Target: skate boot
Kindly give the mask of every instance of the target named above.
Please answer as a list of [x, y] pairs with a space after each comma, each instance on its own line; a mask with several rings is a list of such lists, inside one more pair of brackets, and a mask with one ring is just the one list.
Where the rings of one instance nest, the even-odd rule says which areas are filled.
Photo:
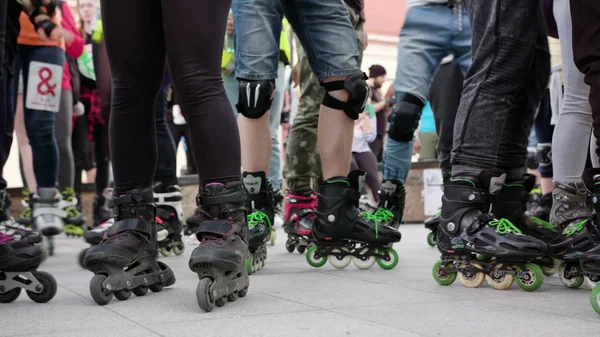
[[53, 276], [49, 273], [37, 270], [44, 258], [41, 248], [35, 245], [43, 240], [38, 234], [19, 226], [13, 227], [4, 223], [0, 228], [0, 303], [9, 303], [14, 301], [19, 297], [22, 288], [26, 290], [28, 297], [32, 300], [38, 303], [45, 303], [51, 300], [57, 292], [57, 285]]
[[531, 218], [535, 218], [534, 221], [543, 221], [547, 223], [551, 223], [549, 218], [553, 202], [553, 198], [551, 193], [547, 193], [549, 194], [542, 195], [539, 200], [536, 207], [528, 212]]
[[63, 220], [67, 215], [65, 211], [59, 208], [62, 200], [62, 197], [56, 188], [39, 188], [38, 193], [33, 196], [31, 204], [32, 212], [32, 220], [35, 229], [45, 236], [52, 236], [60, 234], [63, 230], [64, 226], [64, 222]]
[[307, 187], [287, 192], [285, 198], [284, 231], [288, 234], [288, 238], [286, 242], [286, 248], [288, 252], [293, 253], [296, 249], [299, 253], [303, 254], [311, 241], [313, 224], [316, 217], [315, 209], [316, 210], [317, 199], [316, 195], [308, 186]]
[[[99, 244], [102, 241], [104, 234], [115, 222], [114, 218], [111, 218], [106, 221], [95, 227], [85, 232], [83, 235], [85, 241], [92, 246]], [[86, 249], [81, 250], [78, 256], [78, 261], [81, 267], [85, 269], [84, 262], [84, 258], [86, 253], [89, 248], [84, 248]]]
[[430, 232], [427, 236], [427, 242], [431, 247], [435, 247], [437, 243], [437, 233], [438, 227], [440, 222], [441, 210], [433, 216], [429, 218], [424, 221], [424, 225], [426, 229], [430, 230]]
[[86, 220], [82, 215], [80, 210], [79, 201], [72, 188], [70, 187], [61, 192], [62, 198], [61, 202], [59, 204], [59, 208], [66, 212], [66, 217], [63, 219], [65, 224], [64, 231], [67, 236], [81, 237], [84, 233], [83, 226]]
[[[559, 278], [565, 287], [576, 289], [580, 287], [586, 280], [586, 276], [580, 268], [580, 257], [586, 252], [593, 248], [595, 239], [598, 234], [594, 224], [591, 220], [593, 213], [592, 205], [588, 201], [589, 197], [586, 188], [583, 183], [570, 183], [566, 184], [557, 182], [554, 187], [553, 194], [554, 199], [550, 217], [552, 224], [558, 226], [562, 233], [556, 238], [550, 242], [551, 253], [554, 258], [561, 261], [558, 271]], [[590, 184], [591, 190], [594, 190], [594, 183]]]
[[154, 187], [154, 201], [157, 207], [157, 215], [156, 219], [157, 225], [157, 238], [160, 251], [163, 256], [169, 256], [173, 253], [180, 256], [184, 251], [185, 246], [182, 240], [182, 221], [183, 217], [181, 188], [178, 185], [166, 186], [159, 184]]
[[[546, 255], [548, 250], [546, 243], [538, 239], [524, 235], [519, 229], [506, 219], [497, 219], [489, 212], [492, 195], [498, 193], [503, 186], [505, 175], [494, 172], [485, 172], [477, 177], [469, 177], [449, 180], [444, 187], [442, 214], [437, 237], [437, 246], [442, 255], [440, 260], [433, 266], [433, 278], [441, 285], [448, 286], [458, 278], [465, 287], [478, 287], [486, 280], [492, 288], [501, 290], [508, 289], [515, 279], [519, 287], [527, 291], [537, 290], [543, 283], [544, 274], [539, 266], [530, 262]], [[520, 203], [518, 209], [523, 209]]]
[[600, 237], [599, 233], [600, 223], [600, 168], [585, 170], [582, 177], [586, 187], [590, 193], [590, 200], [595, 212], [588, 226], [588, 231], [595, 241], [593, 247], [583, 254], [580, 258], [580, 267], [585, 276], [585, 279], [588, 285], [592, 290], [590, 298], [590, 302], [596, 313], [600, 314], [600, 284], [600, 256]]
[[397, 180], [383, 180], [379, 194], [379, 207], [372, 215], [368, 216], [369, 219], [379, 224], [385, 224], [394, 228], [398, 229], [402, 221], [406, 194], [403, 184]]
[[364, 181], [364, 171], [353, 171], [346, 177], [337, 177], [322, 182], [319, 190], [317, 208], [317, 219], [314, 223], [312, 234], [316, 243], [308, 248], [306, 256], [307, 262], [314, 267], [321, 267], [329, 260], [331, 265], [339, 269], [347, 267], [351, 261], [360, 269], [369, 269], [377, 262], [382, 269], [393, 269], [398, 264], [398, 255], [390, 245], [401, 240], [401, 234], [394, 228], [382, 223], [373, 222], [361, 214], [358, 208], [360, 193], [360, 181]]
[[203, 218], [201, 213], [201, 209], [199, 206], [194, 212], [194, 214], [186, 219], [185, 224], [183, 230], [185, 236], [187, 236], [191, 235], [195, 237], [195, 234], [199, 225]]
[[33, 196], [33, 195], [25, 186], [22, 190], [21, 204], [23, 208], [22, 212], [19, 215], [16, 221], [20, 224], [27, 226], [31, 228], [32, 224], [31, 211], [30, 202]]
[[282, 215], [282, 206], [284, 198], [283, 194], [282, 194], [281, 190], [273, 190], [274, 209], [274, 213], [275, 212], [273, 225], [271, 229], [270, 240], [270, 245], [274, 247], [277, 236], [277, 232], [276, 228], [282, 227], [284, 221]]
[[108, 202], [112, 197], [113, 192], [112, 188], [105, 188], [102, 193], [102, 195], [96, 195], [93, 205], [93, 218], [94, 222], [93, 223], [95, 227], [102, 223], [106, 221], [112, 217], [112, 214], [108, 206]]
[[189, 262], [189, 267], [193, 272], [197, 273], [200, 280], [196, 290], [197, 301], [201, 309], [207, 312], [212, 311], [215, 306], [220, 307], [227, 302], [233, 302], [239, 297], [245, 297], [248, 291], [249, 283], [248, 271], [246, 265], [246, 261], [250, 260], [247, 241], [248, 235], [248, 227], [246, 223], [246, 211], [244, 194], [244, 188], [240, 182], [231, 182], [225, 185], [217, 183], [207, 184], [197, 197], [197, 204], [202, 206], [199, 213], [202, 217], [196, 234], [200, 245], [192, 252]]
[[[524, 234], [541, 240], [547, 243], [556, 238], [561, 233], [549, 223], [525, 214], [528, 197], [535, 181], [535, 175], [526, 174], [524, 180], [518, 181], [507, 182], [498, 193], [493, 196], [492, 212], [497, 218], [509, 220], [513, 224]], [[560, 264], [552, 258], [549, 250], [548, 255], [537, 261], [542, 269], [544, 275], [549, 276], [556, 272]]]
[[248, 202], [246, 206], [248, 210], [248, 245], [252, 260], [247, 265], [249, 275], [263, 268], [267, 257], [267, 252], [266, 245], [269, 241], [274, 221], [273, 192], [270, 182], [267, 180], [264, 172], [244, 172], [242, 181], [247, 194]]
[[91, 296], [97, 304], [104, 305], [110, 302], [114, 296], [121, 300], [127, 300], [133, 292], [136, 296], [144, 296], [148, 291], [159, 292], [165, 287], [175, 283], [175, 277], [171, 269], [165, 264], [157, 260], [158, 254], [157, 248], [155, 219], [156, 215], [156, 207], [153, 203], [153, 191], [149, 188], [141, 188], [130, 191], [123, 195], [115, 195], [111, 202], [116, 222], [105, 232], [103, 240], [97, 245], [90, 247], [86, 253], [83, 261], [85, 268], [91, 271], [95, 274], [90, 283]]
[[10, 211], [10, 207], [12, 203], [10, 196], [6, 190], [7, 189], [0, 189], [0, 224], [5, 221], [11, 219]]

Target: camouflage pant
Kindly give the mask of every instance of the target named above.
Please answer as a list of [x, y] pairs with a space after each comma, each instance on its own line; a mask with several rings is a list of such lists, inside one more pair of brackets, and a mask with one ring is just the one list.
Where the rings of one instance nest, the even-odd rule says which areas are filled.
[[[286, 176], [287, 186], [291, 191], [302, 187], [310, 186], [312, 178], [318, 183], [321, 176], [321, 164], [317, 144], [317, 134], [319, 110], [325, 95], [325, 90], [320, 85], [310, 66], [300, 43], [296, 37], [298, 49], [300, 81], [301, 96], [299, 102], [298, 110], [293, 120], [293, 124], [290, 129], [287, 144], [286, 166], [288, 171]], [[351, 22], [354, 27], [358, 42], [359, 52], [359, 64], [361, 63], [365, 40], [365, 36], [363, 28], [364, 22], [360, 21], [358, 13], [346, 6], [349, 12]]]

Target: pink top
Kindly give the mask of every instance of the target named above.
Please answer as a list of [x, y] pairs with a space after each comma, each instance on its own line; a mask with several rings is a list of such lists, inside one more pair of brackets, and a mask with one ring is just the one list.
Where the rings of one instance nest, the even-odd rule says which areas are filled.
[[[66, 2], [62, 2], [62, 20], [61, 25], [63, 29], [70, 32], [74, 34], [74, 39], [70, 45], [66, 44], [66, 52], [72, 57], [76, 59], [83, 54], [84, 41], [78, 29], [73, 16], [72, 12], [70, 8]], [[68, 64], [66, 60], [63, 69], [62, 89], [72, 90], [71, 81], [71, 75]]]

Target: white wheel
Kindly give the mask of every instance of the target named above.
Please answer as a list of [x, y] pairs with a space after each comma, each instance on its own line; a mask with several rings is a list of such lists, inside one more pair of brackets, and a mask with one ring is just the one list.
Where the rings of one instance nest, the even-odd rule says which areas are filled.
[[[468, 266], [462, 263], [459, 267], [458, 278], [463, 285], [468, 288], [475, 288], [480, 286], [484, 282], [485, 278], [485, 273], [476, 270], [468, 272], [460, 271], [461, 268], [465, 268]], [[483, 269], [481, 265], [473, 262], [471, 264], [474, 268]]]
[[[504, 267], [500, 264], [493, 269], [493, 276], [485, 275], [486, 280], [489, 285], [494, 289], [499, 290], [505, 290], [511, 287], [511, 286], [514, 281], [514, 274], [503, 274], [498, 270]], [[507, 267], [508, 270], [513, 268]]]
[[564, 263], [558, 268], [558, 273], [561, 283], [567, 287], [573, 289], [578, 289], [582, 285], [584, 281], [584, 277], [582, 275], [572, 276], [575, 274], [581, 274], [581, 270], [578, 265]]
[[[346, 255], [342, 257], [334, 255], [329, 255], [328, 259], [331, 265], [336, 268], [339, 269], [343, 269], [347, 267], [350, 263], [352, 259], [352, 255]], [[338, 254], [342, 253], [342, 251], [346, 252], [350, 251], [346, 248], [342, 248], [340, 249], [336, 248], [331, 251], [331, 254]]]
[[369, 249], [365, 247], [361, 250], [359, 252], [360, 257], [352, 256], [352, 260], [355, 266], [360, 269], [365, 270], [370, 268], [374, 265], [376, 261], [376, 257], [374, 256], [365, 256]]
[[166, 248], [161, 248], [160, 251], [161, 254], [166, 257], [170, 256], [173, 253], [165, 247]]
[[274, 246], [276, 241], [277, 233], [275, 229], [273, 229], [270, 235], [270, 245], [273, 246]]
[[600, 275], [597, 275], [589, 274], [584, 277], [585, 281], [586, 284], [589, 289], [592, 290], [596, 287], [596, 285], [600, 284]]

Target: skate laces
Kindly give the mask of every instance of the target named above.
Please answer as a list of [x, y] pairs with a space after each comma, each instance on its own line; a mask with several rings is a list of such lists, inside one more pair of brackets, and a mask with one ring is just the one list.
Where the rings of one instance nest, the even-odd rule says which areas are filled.
[[586, 219], [585, 219], [578, 222], [569, 224], [564, 230], [563, 233], [564, 234], [568, 236], [571, 236], [581, 231], [588, 220]]
[[265, 213], [261, 211], [256, 211], [252, 213], [251, 213], [247, 216], [247, 220], [249, 228], [252, 228], [260, 224], [266, 223], [269, 228], [269, 232], [271, 229], [272, 225], [268, 215]]
[[530, 220], [534, 223], [538, 225], [540, 225], [553, 232], [557, 232], [556, 230], [550, 223], [539, 218], [534, 216], [529, 216]]
[[379, 208], [375, 213], [371, 214], [367, 212], [362, 212], [361, 215], [370, 220], [376, 223], [385, 222], [386, 222], [390, 220], [394, 217], [394, 214], [390, 211], [384, 208]]
[[489, 225], [493, 227], [496, 227], [496, 232], [501, 235], [504, 235], [508, 233], [522, 234], [522, 232], [507, 219], [503, 218], [499, 219], [490, 220]]

